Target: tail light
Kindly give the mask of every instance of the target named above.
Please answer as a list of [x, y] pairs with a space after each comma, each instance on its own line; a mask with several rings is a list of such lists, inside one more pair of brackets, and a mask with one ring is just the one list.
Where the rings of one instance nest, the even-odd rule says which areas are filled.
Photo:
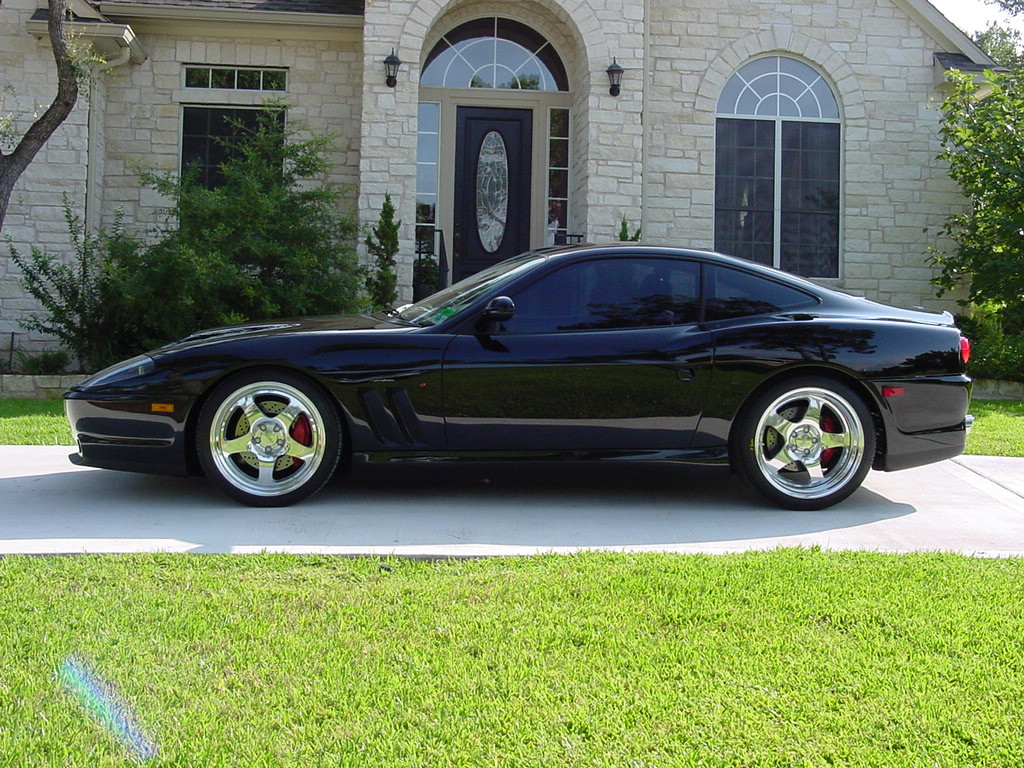
[[961, 336], [960, 339], [960, 357], [963, 365], [966, 366], [970, 358], [971, 348], [968, 338]]

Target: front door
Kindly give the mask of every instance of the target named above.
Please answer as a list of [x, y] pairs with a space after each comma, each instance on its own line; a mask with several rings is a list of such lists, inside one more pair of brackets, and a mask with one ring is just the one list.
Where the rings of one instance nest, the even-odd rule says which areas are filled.
[[532, 154], [532, 109], [458, 107], [457, 128], [454, 209], [453, 280], [460, 280], [498, 262], [530, 249], [530, 201]]

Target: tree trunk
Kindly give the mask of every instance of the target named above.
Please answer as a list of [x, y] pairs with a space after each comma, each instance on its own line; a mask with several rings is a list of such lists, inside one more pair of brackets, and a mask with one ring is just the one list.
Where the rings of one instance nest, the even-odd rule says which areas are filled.
[[65, 30], [67, 11], [67, 0], [48, 0], [49, 11], [48, 30], [58, 76], [58, 88], [56, 97], [49, 107], [26, 132], [14, 150], [7, 154], [0, 151], [0, 228], [2, 228], [15, 183], [50, 137], [67, 117], [75, 106], [79, 92], [76, 67]]

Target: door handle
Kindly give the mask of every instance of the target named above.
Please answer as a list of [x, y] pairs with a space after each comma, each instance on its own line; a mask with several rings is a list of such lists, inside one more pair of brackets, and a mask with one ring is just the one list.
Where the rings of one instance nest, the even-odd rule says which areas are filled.
[[688, 382], [694, 382], [696, 378], [696, 374], [695, 369], [686, 367], [680, 367], [676, 369], [676, 375], [681, 381]]

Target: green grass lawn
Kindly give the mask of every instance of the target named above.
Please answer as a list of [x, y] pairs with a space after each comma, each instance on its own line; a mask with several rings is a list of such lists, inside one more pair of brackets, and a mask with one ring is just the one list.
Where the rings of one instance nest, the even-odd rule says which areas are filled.
[[1024, 402], [985, 400], [974, 400], [971, 405], [971, 411], [976, 417], [975, 426], [969, 437], [966, 454], [1024, 457]]
[[[69, 445], [73, 443], [60, 401], [0, 399], [0, 444]], [[978, 418], [969, 439], [966, 454], [1024, 457], [1024, 403], [1008, 401], [974, 400], [970, 410]]]
[[59, 400], [45, 400], [10, 398], [0, 398], [0, 445], [73, 445], [69, 426], [63, 410], [63, 403]]
[[0, 764], [102, 768], [129, 764], [127, 747], [101, 724], [102, 708], [71, 695], [58, 678], [62, 664], [74, 657], [117, 690], [158, 752], [149, 764], [163, 766], [389, 766], [956, 766], [1006, 768], [1024, 755], [1024, 560], [981, 560], [952, 555], [890, 555], [782, 550], [731, 556], [587, 555], [443, 562], [393, 561], [385, 571], [376, 560], [290, 556], [152, 555], [0, 559]]

